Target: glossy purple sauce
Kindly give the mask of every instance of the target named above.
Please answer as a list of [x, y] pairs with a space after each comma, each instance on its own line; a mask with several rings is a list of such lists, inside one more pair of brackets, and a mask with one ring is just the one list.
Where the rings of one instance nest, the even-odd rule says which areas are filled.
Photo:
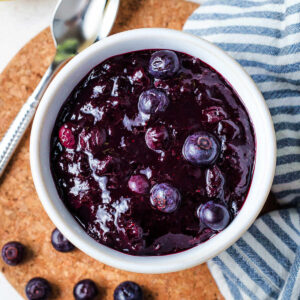
[[[196, 246], [219, 232], [204, 225], [197, 215], [198, 208], [209, 201], [224, 205], [229, 212], [231, 220], [236, 216], [245, 201], [251, 183], [255, 156], [255, 140], [253, 128], [247, 112], [238, 95], [220, 74], [200, 60], [185, 54], [176, 52], [180, 62], [180, 70], [170, 79], [156, 79], [148, 72], [149, 60], [155, 50], [146, 50], [112, 57], [95, 67], [75, 88], [62, 107], [56, 121], [51, 140], [51, 167], [53, 176], [59, 195], [72, 214], [90, 236], [100, 243], [122, 252], [134, 255], [163, 255], [179, 252]], [[193, 165], [182, 156], [182, 148], [187, 136], [199, 131], [205, 131], [213, 134], [219, 139], [221, 152], [214, 164], [206, 167]], [[181, 204], [173, 213], [165, 213], [153, 208], [150, 202], [150, 188], [157, 184], [166, 182], [177, 188], [181, 195]], [[140, 93], [151, 88], [157, 88], [166, 93], [170, 101], [166, 111], [148, 117], [138, 112], [138, 102]], [[151, 127], [164, 125], [167, 130], [169, 138], [163, 150], [155, 151], [149, 148], [145, 141], [145, 133]], [[127, 186], [130, 176], [143, 174], [147, 182], [142, 187], [143, 194], [135, 193]], [[72, 138], [65, 148], [59, 140], [59, 129], [65, 124], [72, 131]]]

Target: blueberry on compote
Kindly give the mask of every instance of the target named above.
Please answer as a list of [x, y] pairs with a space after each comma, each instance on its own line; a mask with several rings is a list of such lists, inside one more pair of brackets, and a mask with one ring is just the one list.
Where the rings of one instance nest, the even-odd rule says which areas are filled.
[[57, 251], [62, 252], [68, 252], [73, 250], [74, 249], [74, 245], [67, 240], [58, 229], [54, 229], [51, 236], [51, 242], [53, 246]]
[[128, 182], [128, 186], [131, 191], [138, 194], [144, 194], [148, 192], [150, 186], [148, 181], [146, 177], [143, 175], [132, 175], [129, 180]]
[[140, 111], [145, 114], [154, 114], [160, 112], [164, 112], [167, 108], [169, 104], [169, 100], [167, 96], [164, 92], [157, 89], [152, 88], [152, 89], [142, 92], [139, 98], [138, 107], [139, 111]]
[[130, 281], [126, 281], [122, 283], [115, 289], [114, 294], [114, 300], [143, 300], [143, 292], [140, 286], [134, 282]]
[[174, 51], [166, 50], [161, 50], [152, 54], [149, 65], [149, 73], [155, 77], [156, 78], [167, 78], [175, 75], [179, 69], [180, 65], [179, 60], [177, 55]]
[[95, 299], [98, 294], [98, 290], [96, 285], [92, 280], [88, 279], [86, 279], [79, 281], [74, 287], [73, 292], [74, 298], [77, 300], [91, 300]]
[[27, 284], [25, 290], [26, 295], [29, 300], [44, 300], [48, 299], [51, 293], [51, 287], [49, 283], [46, 279], [38, 277], [31, 279]]
[[151, 205], [158, 210], [165, 213], [171, 213], [175, 211], [176, 211], [180, 204], [181, 200], [181, 196], [178, 190], [178, 189], [167, 183], [159, 183], [161, 184], [156, 184], [151, 190], [151, 194], [150, 199]]
[[209, 201], [200, 207], [198, 211], [198, 216], [200, 220], [201, 221], [207, 226], [212, 229], [215, 230], [219, 231], [224, 229], [228, 224], [230, 220], [230, 215], [227, 208], [223, 205], [222, 204], [218, 204], [212, 201]]
[[72, 131], [72, 125], [67, 123], [66, 122], [59, 130], [59, 139], [61, 143], [65, 148], [69, 148], [72, 149], [75, 147], [75, 143], [76, 143], [74, 135]]
[[13, 241], [14, 242], [9, 242], [4, 245], [2, 249], [2, 257], [4, 262], [9, 265], [14, 266], [18, 265], [22, 260], [23, 260], [25, 252], [25, 248], [21, 243]]
[[145, 140], [148, 147], [149, 148], [152, 150], [160, 150], [165, 148], [167, 144], [169, 136], [168, 132], [165, 126], [155, 126], [157, 127], [152, 127], [148, 129], [145, 135]]
[[218, 140], [213, 134], [206, 132], [201, 131], [193, 134], [187, 137], [184, 144], [182, 151], [184, 158], [188, 161], [195, 165], [201, 166], [210, 165], [214, 163], [218, 157], [220, 153], [220, 145]]

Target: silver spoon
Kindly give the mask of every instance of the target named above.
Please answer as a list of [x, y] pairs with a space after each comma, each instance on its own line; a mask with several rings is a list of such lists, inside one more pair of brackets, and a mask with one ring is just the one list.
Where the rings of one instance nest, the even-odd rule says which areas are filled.
[[2, 175], [6, 167], [24, 134], [32, 119], [39, 103], [43, 95], [51, 80], [60, 67], [62, 67], [65, 62], [78, 53], [95, 42], [107, 36], [111, 30], [117, 14], [120, 0], [60, 0], [55, 10], [51, 27], [52, 34], [56, 45], [56, 54], [51, 64], [42, 78], [40, 82], [32, 94], [27, 100], [14, 120], [6, 133], [0, 143], [0, 176]]

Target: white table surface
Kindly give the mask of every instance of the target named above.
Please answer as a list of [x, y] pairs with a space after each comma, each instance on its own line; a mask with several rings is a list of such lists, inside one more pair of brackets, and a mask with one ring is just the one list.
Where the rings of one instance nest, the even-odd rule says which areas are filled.
[[[33, 37], [50, 24], [50, 22], [53, 10], [58, 0], [17, 0], [3, 1], [0, 1], [0, 74], [7, 64], [20, 49]], [[0, 300], [21, 300], [22, 298], [7, 281], [0, 271]], [[0, 246], [2, 247], [1, 239], [0, 241]], [[24, 288], [26, 284], [24, 281]]]

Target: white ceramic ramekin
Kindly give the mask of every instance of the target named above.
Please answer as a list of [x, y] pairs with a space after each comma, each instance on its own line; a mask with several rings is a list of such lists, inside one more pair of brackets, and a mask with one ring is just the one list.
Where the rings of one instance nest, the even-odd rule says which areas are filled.
[[[106, 264], [117, 268], [140, 273], [164, 273], [177, 271], [198, 265], [213, 257], [233, 244], [249, 227], [255, 220], [262, 208], [270, 190], [274, 174], [276, 153], [275, 133], [269, 111], [261, 94], [252, 80], [238, 63], [217, 47], [202, 39], [182, 32], [165, 29], [138, 29], [117, 34], [107, 38], [89, 47], [69, 62], [57, 75], [47, 90], [38, 108], [34, 121], [31, 134], [30, 155], [32, 173], [36, 189], [40, 199], [46, 211], [53, 222], [64, 235], [78, 248], [92, 257]], [[63, 103], [76, 85], [92, 68], [111, 56], [144, 49], [159, 49], [171, 49], [189, 54], [199, 58], [210, 65], [225, 77], [234, 88], [240, 96], [253, 122], [256, 136], [256, 158], [254, 174], [250, 190], [246, 201], [239, 214], [225, 230], [206, 242], [181, 253], [162, 256], [138, 257], [121, 253], [98, 243], [88, 236], [68, 211], [59, 197], [54, 184], [50, 170], [50, 137], [58, 113]]]

